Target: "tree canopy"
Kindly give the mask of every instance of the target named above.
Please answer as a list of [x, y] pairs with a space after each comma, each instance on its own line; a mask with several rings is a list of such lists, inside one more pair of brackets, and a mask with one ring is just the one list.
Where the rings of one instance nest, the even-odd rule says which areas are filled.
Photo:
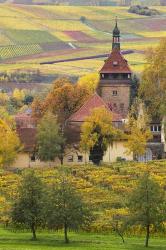
[[37, 127], [37, 152], [40, 159], [44, 161], [54, 161], [56, 157], [59, 157], [61, 153], [61, 147], [64, 143], [65, 141], [60, 131], [60, 128], [58, 122], [57, 124], [57, 119], [55, 115], [54, 116], [51, 112], [47, 112], [42, 118], [39, 123]]
[[165, 54], [166, 48], [166, 39], [163, 39], [157, 48], [149, 50], [148, 54], [147, 55], [147, 65], [143, 73], [142, 80], [139, 90], [139, 96], [143, 99], [145, 103], [148, 108], [148, 113], [154, 118], [159, 118], [164, 114], [165, 116], [166, 112], [166, 80], [165, 82], [166, 76], [166, 52]]
[[113, 126], [112, 121], [112, 114], [104, 107], [99, 107], [101, 108], [97, 108], [93, 109], [91, 115], [87, 117], [81, 128], [81, 140], [80, 145], [81, 149], [85, 152], [90, 152], [90, 156], [93, 162], [97, 164], [99, 164], [103, 157], [104, 153], [107, 149], [108, 145], [111, 145], [115, 139], [117, 139], [120, 135], [120, 131]]
[[128, 206], [130, 211], [129, 224], [135, 224], [140, 225], [144, 228], [146, 229], [146, 237], [145, 246], [148, 247], [150, 234], [152, 227], [156, 228], [157, 229], [165, 220], [165, 196], [163, 190], [161, 189], [159, 184], [151, 178], [148, 172], [143, 175], [137, 186], [133, 191], [130, 198]]
[[0, 142], [1, 140], [0, 147], [0, 165], [1, 167], [5, 167], [11, 164], [15, 159], [19, 150], [20, 150], [20, 142], [18, 137], [16, 133], [6, 122], [1, 119], [0, 120]]

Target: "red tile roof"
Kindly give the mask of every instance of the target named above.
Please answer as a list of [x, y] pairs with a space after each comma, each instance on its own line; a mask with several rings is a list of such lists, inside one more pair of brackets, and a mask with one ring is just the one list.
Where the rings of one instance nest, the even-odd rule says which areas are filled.
[[17, 128], [19, 127], [20, 128], [28, 128], [29, 126], [29, 128], [33, 127], [31, 128], [35, 127], [36, 123], [35, 119], [30, 115], [32, 114], [20, 113], [16, 115], [15, 116], [15, 120]]
[[86, 117], [90, 115], [91, 115], [92, 110], [95, 108], [101, 107], [105, 107], [106, 109], [112, 113], [113, 117], [113, 122], [119, 121], [123, 120], [122, 119], [121, 115], [113, 112], [111, 110], [103, 100], [96, 92], [94, 95], [90, 97], [80, 109], [72, 115], [69, 119], [70, 122], [84, 122]]
[[118, 48], [114, 48], [111, 53], [107, 60], [106, 60], [104, 65], [100, 71], [100, 73], [132, 73], [132, 72], [129, 66], [127, 61], [123, 56]]
[[36, 129], [34, 128], [18, 128], [17, 131], [19, 137], [22, 144], [23, 144], [25, 152], [26, 151], [33, 151], [36, 143]]

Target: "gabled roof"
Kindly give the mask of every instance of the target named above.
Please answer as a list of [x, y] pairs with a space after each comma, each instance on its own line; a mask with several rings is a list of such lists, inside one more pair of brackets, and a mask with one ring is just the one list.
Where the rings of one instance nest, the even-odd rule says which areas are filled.
[[96, 92], [94, 95], [90, 97], [80, 109], [72, 115], [69, 119], [70, 122], [84, 122], [86, 117], [90, 115], [91, 115], [91, 113], [94, 108], [105, 107], [108, 111], [112, 113], [112, 116], [113, 122], [119, 121], [123, 120], [122, 119], [121, 115], [118, 114], [111, 111], [111, 110], [108, 106], [103, 100]]
[[100, 73], [132, 73], [132, 72], [129, 66], [127, 61], [123, 56], [118, 48], [114, 48], [111, 53], [107, 60], [106, 60], [104, 65], [100, 71]]
[[17, 128], [17, 133], [20, 139], [21, 143], [24, 147], [24, 151], [33, 151], [36, 143], [36, 129], [34, 128]]

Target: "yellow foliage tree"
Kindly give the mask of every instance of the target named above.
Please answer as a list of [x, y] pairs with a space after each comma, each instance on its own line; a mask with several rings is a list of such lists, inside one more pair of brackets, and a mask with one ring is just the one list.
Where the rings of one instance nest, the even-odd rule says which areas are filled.
[[79, 78], [78, 82], [78, 86], [79, 85], [83, 87], [85, 87], [91, 92], [89, 93], [94, 93], [98, 85], [99, 79], [99, 74], [97, 73], [90, 73], [88, 74], [83, 76]]
[[15, 159], [19, 150], [20, 150], [20, 142], [18, 137], [15, 131], [10, 128], [7, 124], [7, 123], [0, 119], [0, 142], [1, 140], [0, 147], [0, 167], [5, 167], [11, 164]]
[[139, 106], [139, 110], [137, 114], [134, 110], [135, 109], [134, 104], [131, 108], [131, 110], [128, 116], [128, 121], [126, 125], [127, 134], [125, 135], [126, 140], [125, 144], [124, 144], [127, 149], [127, 153], [129, 154], [133, 153], [135, 159], [137, 159], [139, 155], [143, 155], [145, 152], [148, 139], [149, 141], [152, 137], [152, 135], [149, 126], [149, 119], [144, 107], [145, 106], [141, 103], [136, 102], [137, 104], [137, 110]]
[[[94, 163], [99, 164], [103, 157], [104, 152], [106, 151], [108, 146], [112, 144], [114, 140], [120, 137], [120, 131], [113, 126], [112, 121], [112, 114], [104, 107], [101, 107], [93, 109], [91, 115], [87, 117], [81, 128], [81, 137], [80, 146], [83, 152], [90, 152], [91, 158]], [[96, 162], [94, 158], [96, 155]]]
[[147, 55], [147, 65], [144, 70], [142, 78], [142, 82], [139, 89], [139, 94], [140, 96], [144, 101], [148, 108], [149, 114], [150, 114], [155, 118], [161, 117], [161, 116], [166, 114], [166, 62], [166, 39], [163, 39], [157, 48], [149, 51]]
[[15, 88], [13, 92], [13, 98], [14, 98], [18, 101], [23, 101], [25, 97], [25, 93], [24, 90], [20, 90], [16, 88]]
[[9, 99], [9, 95], [8, 97], [7, 93], [0, 92], [0, 105], [5, 106]]

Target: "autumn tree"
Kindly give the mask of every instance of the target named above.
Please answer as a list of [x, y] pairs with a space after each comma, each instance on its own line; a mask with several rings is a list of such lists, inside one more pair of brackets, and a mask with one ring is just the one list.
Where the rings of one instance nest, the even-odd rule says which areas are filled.
[[149, 126], [149, 117], [146, 111], [144, 104], [138, 99], [136, 99], [130, 110], [125, 128], [126, 132], [125, 137], [126, 141], [125, 141], [124, 145], [127, 149], [127, 153], [129, 154], [133, 154], [134, 158], [137, 160], [139, 155], [143, 155], [145, 152], [147, 143], [152, 137], [152, 135]]
[[90, 157], [93, 163], [97, 164], [98, 165], [102, 159], [104, 154], [110, 144], [111, 145], [120, 135], [120, 131], [113, 126], [112, 119], [112, 115], [110, 111], [109, 111], [104, 107], [99, 107], [101, 108], [97, 108], [93, 109], [91, 115], [87, 117], [81, 128], [81, 139], [80, 146], [82, 150], [82, 151], [90, 153]]
[[37, 127], [37, 149], [39, 158], [43, 161], [54, 161], [56, 157], [59, 157], [61, 161], [63, 160], [63, 156], [61, 150], [62, 147], [65, 142], [65, 140], [62, 135], [60, 129], [58, 122], [57, 124], [57, 119], [55, 115], [54, 116], [51, 112], [47, 112], [42, 118], [39, 123]]
[[13, 224], [17, 226], [22, 226], [31, 230], [33, 237], [32, 239], [35, 240], [37, 239], [36, 235], [36, 231], [38, 227], [40, 227], [45, 224], [44, 223], [43, 209], [44, 205], [44, 195], [43, 197], [44, 190], [43, 185], [39, 177], [37, 177], [34, 171], [32, 170], [26, 172], [23, 176], [23, 179], [20, 186], [19, 185], [18, 194], [18, 199], [14, 202], [11, 214]]
[[90, 73], [88, 74], [83, 76], [79, 78], [78, 83], [79, 86], [82, 86], [88, 89], [91, 94], [92, 94], [96, 91], [99, 81], [99, 74], [97, 73]]
[[77, 230], [83, 226], [84, 225], [88, 225], [92, 218], [92, 215], [87, 205], [82, 199], [82, 198], [65, 176], [61, 176], [59, 180], [59, 184], [57, 184], [53, 185], [48, 194], [48, 197], [46, 207], [46, 213], [48, 228], [53, 229], [63, 229], [64, 231], [64, 235], [65, 243], [69, 243], [68, 232], [68, 230]]
[[[89, 92], [85, 87], [79, 86], [76, 84], [71, 83], [68, 79], [60, 79], [56, 81], [55, 82], [51, 90], [48, 94], [44, 100], [35, 99], [32, 105], [33, 112], [33, 116], [37, 118], [37, 119], [41, 119], [45, 112], [50, 111], [55, 115], [57, 116], [58, 123], [60, 127], [62, 137], [66, 137], [66, 135], [65, 131], [67, 126], [68, 118], [76, 111], [80, 108], [88, 97], [89, 96]], [[66, 143], [62, 144], [61, 151], [61, 155], [62, 157], [65, 153], [66, 148], [68, 145], [66, 139]], [[63, 162], [63, 159], [61, 159], [61, 162]]]
[[71, 83], [69, 80], [65, 79], [60, 79], [55, 82], [52, 89], [48, 94], [45, 100], [44, 106], [45, 110], [46, 110], [50, 109], [58, 118], [58, 120], [63, 127], [66, 123], [68, 118], [76, 111], [81, 107], [89, 95], [89, 94], [88, 90], [84, 87]]
[[131, 226], [132, 225], [139, 225], [145, 229], [146, 231], [146, 235], [145, 246], [148, 247], [149, 243], [150, 234], [152, 229], [159, 229], [159, 227], [165, 220], [165, 197], [164, 193], [159, 184], [150, 177], [149, 173], [145, 173], [141, 178], [137, 186], [133, 191], [129, 200], [128, 206], [130, 213], [129, 222], [127, 223]]
[[18, 137], [16, 133], [6, 122], [1, 119], [0, 120], [0, 142], [1, 140], [0, 147], [0, 166], [3, 167], [9, 166], [15, 159], [19, 150], [20, 150], [20, 142]]
[[139, 90], [139, 94], [140, 96], [144, 101], [148, 109], [149, 114], [151, 114], [153, 118], [160, 118], [164, 115], [166, 114], [166, 62], [166, 39], [165, 39], [163, 40], [162, 40], [157, 48], [149, 50], [149, 51], [147, 55], [147, 65], [144, 70]]

